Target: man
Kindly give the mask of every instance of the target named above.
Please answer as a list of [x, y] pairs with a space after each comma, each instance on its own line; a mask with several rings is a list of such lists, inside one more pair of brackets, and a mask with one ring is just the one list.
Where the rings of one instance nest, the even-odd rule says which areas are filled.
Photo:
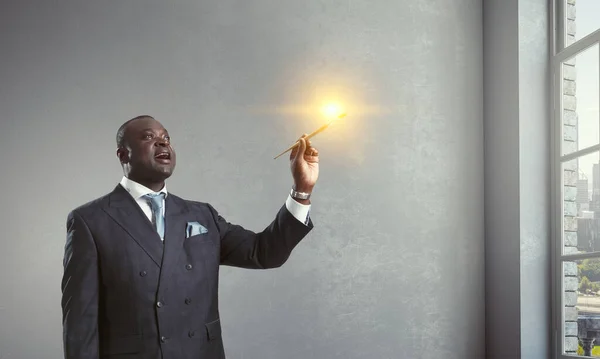
[[65, 359], [115, 358], [182, 359], [224, 359], [224, 353], [218, 303], [218, 286], [219, 264], [254, 269], [276, 268], [284, 264], [294, 248], [313, 227], [309, 216], [310, 202], [309, 198], [318, 177], [318, 152], [303, 135], [290, 157], [294, 185], [289, 196], [271, 224], [258, 234], [227, 222], [210, 204], [183, 199], [167, 191], [165, 182], [174, 172], [176, 157], [167, 130], [151, 116], [139, 116], [125, 123], [117, 133], [117, 154], [124, 172], [121, 182], [108, 194], [73, 210], [68, 215], [62, 286], [63, 336]]

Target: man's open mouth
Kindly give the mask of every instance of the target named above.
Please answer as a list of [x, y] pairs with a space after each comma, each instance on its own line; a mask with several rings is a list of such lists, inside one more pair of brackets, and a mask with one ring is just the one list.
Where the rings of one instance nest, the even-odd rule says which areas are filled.
[[170, 153], [166, 152], [162, 152], [155, 155], [155, 159], [159, 160], [161, 162], [166, 162], [170, 161], [171, 157], [170, 158]]

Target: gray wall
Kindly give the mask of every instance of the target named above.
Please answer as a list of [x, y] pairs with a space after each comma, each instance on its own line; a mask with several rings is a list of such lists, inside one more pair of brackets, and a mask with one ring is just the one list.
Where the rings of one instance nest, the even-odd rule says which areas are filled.
[[348, 119], [313, 140], [321, 153], [321, 176], [314, 194], [312, 214], [316, 227], [283, 268], [267, 272], [223, 268], [220, 295], [226, 350], [230, 358], [483, 358], [484, 352], [483, 103], [482, 92], [482, 2], [477, 0], [333, 1], [225, 1], [211, 2], [79, 2], [15, 1], [0, 12], [0, 151], [5, 156], [0, 186], [3, 190], [0, 251], [0, 355], [2, 359], [61, 358], [60, 282], [66, 215], [71, 208], [110, 191], [122, 176], [115, 156], [114, 134], [120, 123], [142, 112], [154, 115], [171, 131], [178, 154], [178, 167], [167, 188], [184, 197], [210, 202], [229, 220], [258, 231], [270, 222], [285, 199], [292, 181], [286, 160], [271, 158], [302, 133], [311, 131], [323, 122], [305, 110], [317, 100], [338, 97], [350, 109]]
[[520, 305], [520, 267], [519, 156], [519, 103], [518, 0], [488, 0], [483, 2], [484, 24], [484, 85], [485, 207], [485, 239], [486, 353], [489, 358], [498, 359], [519, 358], [521, 338]]
[[548, 359], [551, 353], [551, 321], [549, 203], [550, 184], [549, 179], [550, 138], [549, 71], [549, 13], [547, 0], [485, 0], [484, 5], [484, 72], [485, 214], [486, 357], [492, 359]]

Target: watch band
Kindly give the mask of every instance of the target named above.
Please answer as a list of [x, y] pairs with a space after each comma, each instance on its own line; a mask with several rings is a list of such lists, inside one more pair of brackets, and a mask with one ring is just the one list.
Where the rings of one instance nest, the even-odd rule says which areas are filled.
[[292, 198], [305, 200], [310, 198], [311, 194], [310, 193], [300, 192], [299, 192], [292, 188], [290, 194]]

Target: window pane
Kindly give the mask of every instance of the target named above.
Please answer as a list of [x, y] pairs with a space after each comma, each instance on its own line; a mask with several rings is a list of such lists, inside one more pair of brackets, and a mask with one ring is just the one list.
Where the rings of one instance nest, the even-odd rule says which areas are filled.
[[572, 58], [562, 63], [562, 115], [563, 131], [562, 154], [568, 154], [600, 143], [599, 136], [599, 76], [598, 70], [599, 66], [599, 52], [598, 43]]
[[596, 251], [600, 251], [600, 155], [598, 151], [563, 163], [563, 214], [564, 218], [563, 227], [563, 255]]
[[598, 14], [600, 14], [600, 0], [565, 0], [566, 4], [565, 10], [567, 39], [566, 40], [567, 46], [599, 29], [600, 25]]
[[563, 319], [564, 329], [564, 350], [565, 354], [589, 355], [600, 358], [600, 293], [600, 258], [589, 259], [563, 262], [563, 295], [564, 315]]

